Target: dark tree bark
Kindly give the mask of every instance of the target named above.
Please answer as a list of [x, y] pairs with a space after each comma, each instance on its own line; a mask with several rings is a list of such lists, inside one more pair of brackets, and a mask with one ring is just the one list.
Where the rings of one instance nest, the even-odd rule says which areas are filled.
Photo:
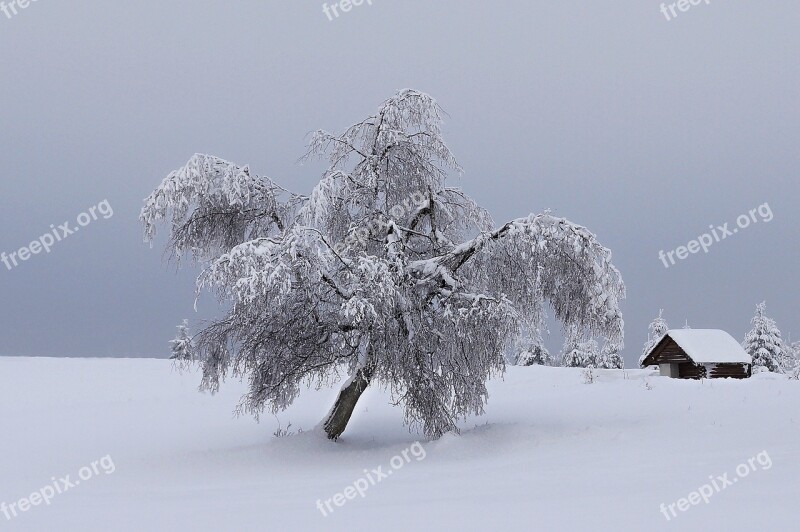
[[347, 386], [343, 387], [338, 396], [334, 406], [324, 423], [323, 427], [329, 439], [336, 441], [344, 431], [352, 415], [358, 400], [369, 385], [372, 377], [373, 372], [372, 368], [363, 368], [358, 370], [355, 376]]

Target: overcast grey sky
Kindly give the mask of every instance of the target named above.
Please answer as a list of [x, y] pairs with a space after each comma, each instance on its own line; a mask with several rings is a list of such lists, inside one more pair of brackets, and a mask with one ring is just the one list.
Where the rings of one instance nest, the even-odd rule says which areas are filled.
[[[668, 22], [656, 0], [583, 0], [486, 2], [445, 0], [374, 0], [330, 21], [317, 0], [159, 1], [39, 0], [9, 19], [0, 12], [0, 227], [0, 251], [12, 252], [107, 198], [114, 211], [10, 271], [0, 262], [0, 354], [63, 356], [166, 356], [175, 325], [193, 313], [194, 275], [162, 263], [162, 251], [143, 244], [137, 218], [143, 199], [168, 172], [181, 166], [195, 152], [209, 153], [246, 165], [298, 192], [309, 192], [322, 167], [297, 165], [309, 132], [320, 127], [337, 131], [367, 116], [398, 89], [409, 87], [432, 93], [450, 114], [444, 134], [466, 171], [459, 184], [501, 221], [548, 209], [590, 228], [612, 252], [626, 282], [626, 363], [635, 365], [650, 321], [662, 307], [672, 327], [724, 328], [741, 340], [761, 299], [784, 332], [800, 340], [797, 286], [800, 148], [800, 38], [797, 0], [704, 2]], [[715, 227], [767, 202], [775, 217], [768, 223], [761, 221], [666, 269], [658, 257], [659, 250], [671, 251]], [[204, 302], [203, 312], [213, 312], [213, 301]]]

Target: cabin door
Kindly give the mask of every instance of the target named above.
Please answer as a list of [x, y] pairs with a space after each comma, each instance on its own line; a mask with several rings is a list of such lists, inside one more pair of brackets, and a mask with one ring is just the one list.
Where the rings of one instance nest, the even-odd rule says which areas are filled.
[[663, 363], [659, 365], [660, 369], [660, 375], [673, 378], [678, 378], [679, 374], [679, 365], [676, 363]]

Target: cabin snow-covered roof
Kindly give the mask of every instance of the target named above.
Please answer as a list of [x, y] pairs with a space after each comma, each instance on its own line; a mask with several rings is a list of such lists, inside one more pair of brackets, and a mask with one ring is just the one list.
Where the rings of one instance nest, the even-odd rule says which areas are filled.
[[752, 364], [752, 359], [735, 339], [725, 331], [713, 329], [679, 329], [668, 331], [665, 336], [671, 337], [695, 363], [703, 364], [708, 363], [741, 363]]

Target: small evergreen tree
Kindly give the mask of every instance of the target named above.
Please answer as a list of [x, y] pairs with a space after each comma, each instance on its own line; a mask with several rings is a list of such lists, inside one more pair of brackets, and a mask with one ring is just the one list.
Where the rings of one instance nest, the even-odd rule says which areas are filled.
[[624, 369], [624, 361], [619, 352], [620, 349], [618, 345], [612, 342], [606, 342], [601, 351], [597, 367], [604, 369]]
[[177, 337], [170, 342], [172, 355], [171, 355], [170, 359], [184, 362], [189, 362], [193, 360], [193, 347], [191, 335], [189, 334], [188, 320], [183, 320], [182, 324], [177, 327], [179, 331]]
[[579, 350], [579, 343], [578, 339], [573, 337], [570, 335], [565, 340], [561, 355], [561, 365], [564, 367], [582, 367], [583, 358], [582, 354]]
[[781, 362], [781, 369], [783, 372], [791, 377], [800, 377], [800, 342], [796, 342], [792, 343], [788, 340], [783, 342], [783, 356]]
[[645, 358], [664, 336], [668, 332], [669, 328], [667, 321], [663, 317], [663, 308], [659, 312], [659, 316], [650, 323], [649, 328], [648, 339], [644, 346], [642, 354], [639, 360], [640, 367]]
[[563, 354], [563, 367], [574, 367], [578, 368], [585, 367], [583, 360], [584, 360], [583, 355], [579, 350], [577, 344], [575, 344], [570, 347], [570, 349]]
[[581, 342], [576, 339], [569, 339], [565, 345], [563, 357], [563, 365], [566, 367], [577, 367], [582, 368], [593, 367], [597, 367], [599, 356], [599, 350], [597, 342], [593, 339], [587, 341]]
[[[541, 365], [549, 366], [554, 364], [553, 358], [547, 349], [544, 345], [542, 330], [543, 329], [549, 334], [545, 326], [546, 312], [544, 308], [539, 308], [535, 314], [531, 316], [531, 321], [534, 325], [530, 329], [530, 335], [521, 344], [522, 349], [517, 351], [518, 355], [515, 363], [522, 366]], [[534, 288], [534, 297], [538, 298], [543, 297], [543, 269], [540, 265], [537, 269], [536, 278]]]
[[579, 345], [581, 349], [585, 354], [585, 367], [591, 367], [595, 368], [598, 367], [600, 359], [600, 350], [597, 341], [593, 339], [591, 339]]
[[793, 368], [790, 374], [794, 379], [800, 379], [800, 341], [795, 342], [791, 345], [791, 349], [793, 357]]
[[553, 358], [545, 346], [540, 342], [534, 342], [529, 345], [528, 348], [521, 352], [517, 361], [517, 366], [551, 366], [553, 363]]
[[744, 350], [752, 357], [754, 369], [763, 368], [771, 372], [779, 372], [784, 361], [785, 345], [781, 337], [781, 332], [777, 327], [775, 321], [765, 315], [766, 303], [763, 302], [757, 305], [756, 314], [751, 321], [753, 328], [746, 336], [743, 343]]

